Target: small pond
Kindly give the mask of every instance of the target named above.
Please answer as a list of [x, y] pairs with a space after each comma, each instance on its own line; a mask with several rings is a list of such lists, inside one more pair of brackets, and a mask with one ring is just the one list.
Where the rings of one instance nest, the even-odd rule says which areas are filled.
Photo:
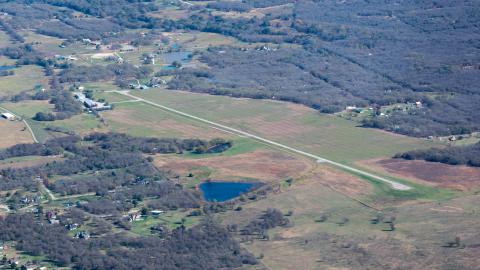
[[0, 71], [4, 71], [11, 70], [17, 68], [14, 66], [0, 66]]
[[204, 182], [199, 186], [205, 200], [210, 201], [223, 202], [234, 198], [239, 196], [243, 193], [247, 192], [259, 186], [259, 183], [232, 182]]

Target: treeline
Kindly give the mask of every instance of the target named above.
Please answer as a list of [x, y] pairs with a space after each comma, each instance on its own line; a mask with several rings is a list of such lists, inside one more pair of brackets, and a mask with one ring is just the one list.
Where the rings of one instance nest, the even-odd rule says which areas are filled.
[[[232, 142], [219, 138], [208, 141], [197, 139], [152, 138], [138, 137], [134, 137], [126, 134], [116, 133], [93, 133], [83, 138], [86, 140], [94, 143], [103, 149], [107, 149], [117, 151], [128, 151], [132, 152], [139, 151], [143, 153], [152, 154], [163, 153], [161, 154], [172, 153], [183, 153], [184, 151], [188, 151], [196, 153], [202, 153], [207, 152], [212, 149], [222, 148], [220, 152], [222, 152], [232, 146]], [[228, 146], [224, 149], [222, 147], [224, 146]]]
[[123, 28], [116, 24], [106, 19], [67, 19], [60, 21], [50, 21], [43, 24], [36, 30], [40, 34], [71, 40], [77, 40], [86, 38], [94, 40], [98, 40], [103, 38], [107, 38], [113, 34], [111, 33], [118, 33], [124, 30]]
[[378, 116], [363, 120], [363, 126], [368, 127], [379, 128], [410, 136], [425, 137], [432, 135], [437, 136], [443, 136], [465, 134], [469, 134], [479, 130], [480, 124], [480, 111], [477, 109], [480, 105], [480, 95], [475, 95], [458, 94], [454, 95], [445, 95], [435, 98], [422, 98], [423, 108], [406, 111], [393, 111], [388, 117]]
[[0, 220], [0, 241], [15, 241], [17, 249], [23, 251], [32, 256], [44, 256], [59, 267], [71, 267], [78, 270], [89, 269], [153, 269], [228, 269], [237, 268], [247, 264], [256, 264], [255, 258], [239, 246], [226, 230], [215, 224], [209, 219], [190, 229], [186, 229], [182, 226], [171, 231], [161, 240], [151, 237], [134, 237], [119, 233], [115, 234], [109, 233], [100, 237], [88, 239], [76, 239], [67, 235], [67, 230], [61, 225], [50, 225], [31, 214], [12, 214]]
[[[381, 5], [366, 1], [339, 4], [333, 1], [293, 1], [293, 11], [253, 19], [231, 18], [216, 16], [200, 11], [187, 18], [174, 21], [164, 20], [161, 25], [164, 29], [183, 29], [217, 33], [234, 37], [247, 42], [292, 43], [302, 46], [309, 54], [299, 54], [291, 58], [286, 50], [271, 52], [268, 58], [259, 54], [242, 63], [243, 58], [248, 58], [250, 54], [244, 54], [237, 58], [227, 50], [224, 54], [211, 55], [213, 60], [206, 61], [209, 65], [224, 62], [224, 70], [210, 70], [208, 79], [191, 72], [176, 75], [169, 85], [173, 89], [186, 89], [214, 94], [244, 97], [277, 99], [304, 104], [328, 113], [339, 111], [348, 106], [385, 105], [418, 101], [425, 103], [422, 110], [394, 113], [386, 117], [379, 117], [365, 121], [363, 126], [379, 128], [411, 136], [419, 136], [461, 134], [479, 130], [478, 106], [480, 95], [476, 86], [479, 76], [478, 64], [470, 56], [473, 48], [478, 47], [473, 34], [476, 27], [471, 18], [479, 18], [472, 10], [478, 10], [478, 4], [471, 2], [445, 1], [442, 5], [422, 2], [405, 2], [402, 6], [386, 2]], [[223, 10], [244, 10], [250, 1], [220, 1], [211, 4], [211, 8]], [[273, 55], [306, 72], [301, 80], [296, 78], [300, 72], [283, 63], [278, 64], [286, 70], [277, 69]], [[407, 56], [414, 49], [421, 57], [412, 57]], [[424, 92], [435, 92], [441, 94], [433, 97]], [[461, 42], [467, 35], [469, 42]], [[283, 90], [281, 86], [288, 86], [289, 90]], [[388, 21], [380, 18], [397, 18]], [[404, 35], [398, 36], [398, 31], [403, 31]], [[453, 57], [451, 48], [456, 48]], [[237, 66], [228, 69], [232, 63]], [[429, 42], [435, 39], [442, 42]], [[397, 17], [392, 14], [403, 14]]]
[[[200, 54], [200, 60], [210, 66], [208, 70], [193, 70], [189, 68], [171, 71], [160, 72], [156, 75], [175, 75], [169, 83], [170, 89], [187, 89], [191, 91], [238, 97], [246, 97], [262, 99], [274, 99], [304, 104], [325, 113], [329, 113], [341, 111], [347, 106], [355, 105], [361, 107], [371, 104], [389, 105], [395, 103], [412, 102], [423, 99], [421, 95], [407, 89], [399, 87], [379, 76], [372, 75], [353, 64], [342, 60], [326, 51], [322, 54], [303, 49], [290, 49], [267, 46], [260, 46], [254, 49], [237, 49], [229, 47], [213, 48]], [[361, 75], [353, 83], [349, 76], [351, 71]], [[348, 72], [341, 72], [347, 68]]]
[[[194, 139], [181, 140], [173, 139], [139, 138], [121, 134], [111, 133], [106, 134], [96, 133], [82, 139], [77, 136], [65, 136], [49, 140], [43, 144], [38, 143], [17, 145], [6, 149], [0, 152], [0, 157], [4, 159], [16, 157], [35, 155], [54, 155], [65, 154], [65, 158], [61, 161], [55, 161], [39, 166], [13, 169], [11, 168], [0, 170], [3, 180], [0, 184], [0, 189], [9, 190], [20, 187], [28, 189], [36, 189], [35, 177], [47, 175], [53, 175], [66, 176], [56, 184], [52, 184], [52, 188], [61, 193], [70, 194], [79, 194], [85, 192], [96, 192], [104, 195], [108, 190], [112, 190], [119, 186], [143, 184], [149, 184], [166, 179], [164, 174], [151, 164], [152, 158], [143, 157], [143, 153], [153, 154], [158, 153], [181, 153], [185, 151], [194, 151], [198, 147], [209, 145], [213, 147], [227, 143], [219, 138], [210, 142]], [[70, 180], [67, 176], [90, 171], [99, 171], [99, 176], [90, 179]], [[88, 142], [88, 145], [80, 145], [80, 141]], [[185, 201], [190, 201], [187, 197]]]
[[34, 120], [39, 121], [50, 121], [61, 120], [69, 118], [82, 112], [82, 107], [81, 103], [75, 100], [71, 92], [64, 90], [54, 90], [50, 91], [51, 98], [50, 103], [54, 105], [54, 112], [37, 112], [33, 118]]
[[[63, 154], [63, 159], [32, 167], [0, 170], [1, 179], [0, 187], [3, 191], [21, 188], [38, 192], [39, 181], [54, 192], [62, 194], [83, 194], [87, 192], [95, 192], [96, 196], [85, 202], [79, 202], [57, 217], [61, 224], [48, 224], [41, 214], [10, 214], [0, 220], [0, 241], [15, 241], [17, 249], [33, 256], [43, 256], [59, 267], [71, 267], [75, 269], [223, 269], [238, 268], [245, 264], [256, 264], [255, 258], [240, 247], [225, 229], [219, 227], [209, 218], [187, 230], [183, 225], [171, 231], [165, 230], [155, 238], [139, 236], [133, 237], [129, 234], [111, 232], [112, 224], [96, 217], [89, 221], [90, 228], [84, 234], [92, 234], [94, 238], [73, 238], [67, 234], [69, 225], [76, 223], [82, 227], [88, 218], [85, 212], [96, 215], [107, 215], [114, 225], [128, 231], [131, 225], [121, 215], [144, 202], [146, 213], [150, 209], [158, 209], [171, 210], [200, 208], [199, 194], [191, 190], [184, 190], [182, 186], [168, 179], [169, 173], [155, 167], [151, 158], [145, 158], [144, 153], [169, 153], [173, 151], [193, 150], [196, 146], [210, 143], [198, 140], [187, 140], [140, 138], [113, 133], [105, 134], [95, 133], [82, 139], [77, 136], [65, 136], [50, 140], [43, 144], [33, 144], [17, 146], [6, 149], [1, 153], [4, 158], [17, 156]], [[17, 209], [23, 198], [17, 191], [8, 202], [11, 209]], [[57, 180], [49, 182], [54, 175]]]
[[251, 235], [256, 234], [264, 236], [267, 230], [274, 228], [278, 226], [283, 226], [288, 225], [289, 221], [279, 210], [275, 209], [267, 209], [265, 213], [261, 215], [256, 219], [248, 223], [245, 227], [240, 230], [241, 234], [246, 235]]
[[146, 15], [150, 12], [158, 10], [158, 8], [153, 1], [136, 0], [132, 1], [128, 0], [121, 0], [117, 1], [111, 0], [102, 1], [88, 0], [39, 0], [37, 1], [60, 7], [67, 7], [74, 10], [90, 15], [102, 18], [107, 18], [118, 24], [128, 28], [153, 28], [152, 23], [156, 20]]
[[137, 67], [128, 63], [123, 63], [121, 64], [110, 64], [106, 66], [99, 65], [85, 66], [80, 66], [74, 65], [62, 70], [58, 75], [59, 82], [62, 83], [85, 82], [91, 82], [109, 80], [115, 79], [117, 83], [126, 82], [130, 79], [142, 79], [151, 75], [153, 71], [150, 67], [143, 66]]
[[44, 67], [50, 64], [45, 58], [42, 54], [36, 51], [31, 44], [21, 44], [23, 45], [8, 47], [0, 49], [0, 54], [16, 60], [16, 65], [39, 65]]
[[0, 160], [16, 157], [30, 156], [34, 155], [41, 156], [60, 155], [63, 151], [71, 149], [71, 147], [81, 140], [81, 138], [77, 136], [66, 136], [48, 140], [44, 143], [18, 144], [8, 148], [0, 150]]
[[25, 42], [25, 39], [19, 34], [18, 34], [14, 28], [10, 26], [11, 25], [4, 20], [5, 19], [0, 19], [0, 27], [9, 35], [11, 39], [17, 42], [21, 43]]
[[160, 27], [166, 31], [173, 31], [177, 29], [191, 30], [205, 32], [215, 33], [235, 37], [246, 42], [270, 42], [274, 43], [293, 42], [296, 38], [301, 38], [299, 35], [285, 31], [280, 28], [270, 24], [269, 21], [273, 18], [268, 16], [262, 19], [255, 18], [227, 18], [219, 16], [214, 16], [204, 12], [202, 12], [193, 14], [187, 18], [183, 18], [178, 20], [161, 20], [156, 23], [158, 27]]
[[480, 167], [480, 142], [475, 144], [463, 146], [452, 146], [444, 148], [434, 148], [423, 150], [417, 150], [395, 155], [395, 158], [401, 158], [409, 160], [425, 160], [431, 162], [438, 162], [453, 165], [464, 165], [476, 167]]

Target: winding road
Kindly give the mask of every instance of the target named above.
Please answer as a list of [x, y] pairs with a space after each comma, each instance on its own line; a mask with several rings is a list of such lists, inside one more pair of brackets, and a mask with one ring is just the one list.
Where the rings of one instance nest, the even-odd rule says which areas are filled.
[[0, 109], [5, 111], [6, 112], [16, 116], [17, 118], [22, 119], [22, 121], [25, 125], [27, 129], [28, 129], [32, 136], [33, 141], [36, 143], [38, 143], [39, 142], [34, 133], [31, 127], [26, 120], [21, 117], [19, 117], [15, 114], [9, 110], [3, 107], [0, 107]]
[[388, 179], [384, 178], [356, 168], [330, 160], [304, 151], [279, 143], [273, 141], [265, 138], [218, 123], [193, 115], [153, 102], [137, 96], [133, 95], [128, 91], [112, 91], [134, 99], [170, 112], [207, 124], [211, 126], [229, 133], [233, 133], [240, 136], [252, 138], [252, 139], [295, 153], [311, 158], [320, 163], [327, 163], [352, 173], [364, 176], [389, 184], [394, 189], [403, 191], [410, 190], [413, 188], [407, 185]]

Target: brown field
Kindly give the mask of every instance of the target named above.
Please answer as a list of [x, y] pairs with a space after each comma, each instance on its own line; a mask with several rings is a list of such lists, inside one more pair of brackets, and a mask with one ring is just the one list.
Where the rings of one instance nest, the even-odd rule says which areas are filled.
[[212, 15], [217, 16], [219, 16], [227, 18], [239, 18], [250, 19], [255, 17], [260, 18], [262, 18], [266, 15], [256, 10], [252, 10], [248, 12], [224, 11], [212, 11]]
[[429, 162], [418, 160], [386, 159], [371, 159], [373, 160], [361, 161], [359, 164], [394, 175], [403, 178], [407, 178], [416, 181], [440, 187], [445, 187], [460, 190], [471, 190], [480, 187], [480, 168], [477, 168], [465, 166], [456, 166], [439, 163]]
[[[294, 211], [289, 217], [290, 225], [269, 230], [270, 240], [255, 240], [251, 243], [246, 241], [242, 245], [257, 256], [265, 256], [260, 260], [268, 269], [476, 269], [480, 260], [476, 254], [480, 251], [478, 229], [478, 204], [473, 203], [480, 197], [473, 196], [441, 202], [430, 202], [414, 203], [384, 210], [385, 216], [396, 216], [396, 231], [388, 231], [386, 223], [371, 224], [370, 220], [377, 211], [368, 208], [333, 191], [311, 178], [295, 183], [289, 188], [278, 194], [271, 194], [267, 198], [243, 205], [241, 211], [221, 213], [217, 216], [225, 224], [239, 224], [240, 228], [269, 208], [277, 208], [284, 213]], [[443, 246], [456, 236], [460, 237], [464, 248], [447, 248]], [[329, 218], [324, 222], [314, 222], [320, 215], [325, 215]], [[343, 218], [348, 218], [348, 223], [342, 226], [337, 224]], [[237, 239], [242, 240], [243, 236], [239, 234]]]
[[210, 168], [214, 171], [209, 177], [213, 179], [222, 179], [243, 178], [256, 179], [265, 182], [279, 182], [287, 178], [297, 178], [311, 170], [314, 166], [313, 163], [303, 159], [299, 159], [285, 153], [266, 150], [257, 150], [257, 151], [231, 156], [218, 156], [195, 159], [183, 159], [179, 157], [158, 155], [155, 159], [155, 164], [160, 167], [170, 169], [178, 173], [186, 174], [196, 167], [206, 167]]
[[246, 12], [228, 11], [230, 12], [222, 11], [212, 11], [212, 14], [216, 16], [221, 16], [227, 18], [243, 18], [250, 19], [255, 17], [260, 19], [264, 17], [268, 14], [272, 15], [273, 16], [277, 16], [283, 14], [290, 13], [292, 9], [292, 6], [287, 4], [288, 5], [281, 5], [269, 7], [261, 8], [256, 8], [249, 10], [251, 11]]
[[102, 112], [102, 117], [107, 121], [109, 129], [116, 131], [138, 136], [178, 137], [181, 138], [191, 138], [195, 137], [205, 139], [209, 139], [221, 137], [228, 138], [232, 136], [219, 130], [208, 128], [204, 125], [193, 122], [187, 120], [165, 112], [159, 109], [151, 107], [147, 105], [139, 103], [125, 103], [117, 105], [115, 109], [111, 111]]
[[308, 159], [278, 151], [261, 149], [251, 152], [229, 156], [217, 156], [194, 159], [185, 159], [180, 156], [164, 155], [157, 155], [155, 159], [155, 164], [159, 167], [173, 171], [179, 174], [185, 175], [195, 170], [195, 168], [209, 168], [212, 172], [208, 178], [215, 180], [240, 179], [253, 179], [268, 183], [278, 183], [290, 178], [299, 183], [313, 181], [335, 192], [349, 196], [359, 197], [368, 195], [372, 190], [370, 184], [351, 175], [339, 171], [332, 168], [327, 165], [319, 164]]
[[318, 182], [334, 191], [345, 195], [346, 196], [352, 196], [356, 198], [361, 198], [367, 196], [373, 192], [373, 188], [369, 183], [358, 178], [350, 174], [342, 172], [327, 165], [318, 164], [317, 167], [308, 174], [303, 177], [303, 179], [311, 179]]
[[33, 141], [32, 137], [28, 130], [25, 127], [24, 123], [19, 121], [9, 121], [2, 118], [0, 120], [0, 137], [2, 138], [0, 141], [0, 148], [4, 148], [12, 146], [16, 144], [23, 143], [32, 143]]
[[0, 162], [0, 169], [15, 168], [22, 168], [45, 164], [49, 162], [62, 160], [62, 156], [36, 156], [34, 157], [27, 157], [22, 159], [16, 160], [4, 160]]
[[154, 12], [149, 13], [150, 16], [157, 18], [167, 19], [176, 20], [187, 18], [189, 15], [188, 10], [178, 9], [161, 9], [161, 10]]

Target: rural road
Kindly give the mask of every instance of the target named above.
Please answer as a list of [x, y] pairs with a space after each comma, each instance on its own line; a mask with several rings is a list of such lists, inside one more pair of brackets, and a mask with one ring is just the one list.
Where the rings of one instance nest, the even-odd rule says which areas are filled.
[[11, 114], [16, 116], [17, 118], [22, 119], [22, 121], [25, 125], [31, 134], [34, 142], [37, 143], [39, 142], [34, 133], [31, 127], [26, 120], [21, 117], [19, 117], [15, 114], [7, 109], [3, 107], [0, 107], [0, 109], [5, 111], [6, 112], [11, 113]]
[[47, 193], [51, 200], [55, 201], [56, 199], [57, 201], [57, 197], [52, 193], [50, 189], [48, 189], [42, 182], [42, 186]]
[[347, 165], [336, 162], [286, 145], [278, 143], [262, 137], [230, 127], [199, 117], [156, 103], [131, 94], [129, 91], [113, 91], [115, 92], [140, 101], [145, 103], [182, 116], [205, 123], [231, 133], [242, 136], [251, 138], [273, 146], [287, 150], [313, 159], [320, 163], [327, 163], [350, 172], [372, 178], [379, 181], [389, 184], [393, 189], [405, 191], [412, 189], [411, 187], [398, 182], [394, 181], [351, 167]]

